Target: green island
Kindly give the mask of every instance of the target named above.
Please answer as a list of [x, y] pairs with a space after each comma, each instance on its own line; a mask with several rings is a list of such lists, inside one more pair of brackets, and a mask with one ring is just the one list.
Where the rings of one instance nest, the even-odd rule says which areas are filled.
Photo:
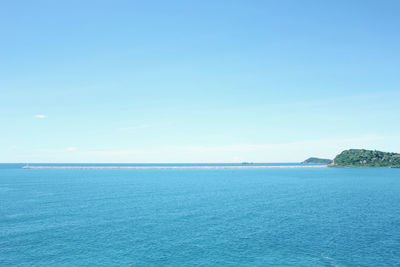
[[350, 149], [342, 152], [334, 158], [333, 162], [328, 165], [330, 167], [383, 167], [400, 168], [400, 153], [395, 153], [385, 152], [373, 150], [357, 149]]
[[311, 157], [302, 162], [302, 164], [328, 164], [332, 163], [332, 160], [328, 159], [313, 157]]

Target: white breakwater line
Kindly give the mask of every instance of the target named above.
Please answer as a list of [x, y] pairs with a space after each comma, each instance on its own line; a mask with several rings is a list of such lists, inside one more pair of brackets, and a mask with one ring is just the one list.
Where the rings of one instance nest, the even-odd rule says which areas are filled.
[[280, 168], [324, 168], [328, 165], [278, 165], [270, 166], [25, 166], [21, 168], [26, 169], [259, 169]]

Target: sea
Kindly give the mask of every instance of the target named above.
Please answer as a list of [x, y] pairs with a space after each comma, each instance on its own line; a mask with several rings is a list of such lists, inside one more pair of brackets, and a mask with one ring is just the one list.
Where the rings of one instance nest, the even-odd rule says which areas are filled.
[[379, 168], [217, 169], [22, 169], [23, 164], [0, 164], [0, 266], [400, 266], [400, 169]]

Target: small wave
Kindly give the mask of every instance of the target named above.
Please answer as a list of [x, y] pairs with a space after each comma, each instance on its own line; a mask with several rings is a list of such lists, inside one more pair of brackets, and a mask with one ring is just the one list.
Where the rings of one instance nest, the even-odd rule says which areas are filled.
[[334, 259], [328, 256], [322, 255], [321, 255], [323, 262], [329, 265], [329, 266], [338, 267], [342, 267], [342, 266], [336, 263]]

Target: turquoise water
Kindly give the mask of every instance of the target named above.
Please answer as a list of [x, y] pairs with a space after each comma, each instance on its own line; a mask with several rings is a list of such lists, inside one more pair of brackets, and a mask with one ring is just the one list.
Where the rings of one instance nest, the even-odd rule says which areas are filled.
[[20, 165], [0, 165], [0, 266], [90, 266], [94, 265], [101, 266], [400, 266], [400, 169], [344, 169], [334, 168], [312, 169], [268, 169], [146, 170], [22, 170]]

